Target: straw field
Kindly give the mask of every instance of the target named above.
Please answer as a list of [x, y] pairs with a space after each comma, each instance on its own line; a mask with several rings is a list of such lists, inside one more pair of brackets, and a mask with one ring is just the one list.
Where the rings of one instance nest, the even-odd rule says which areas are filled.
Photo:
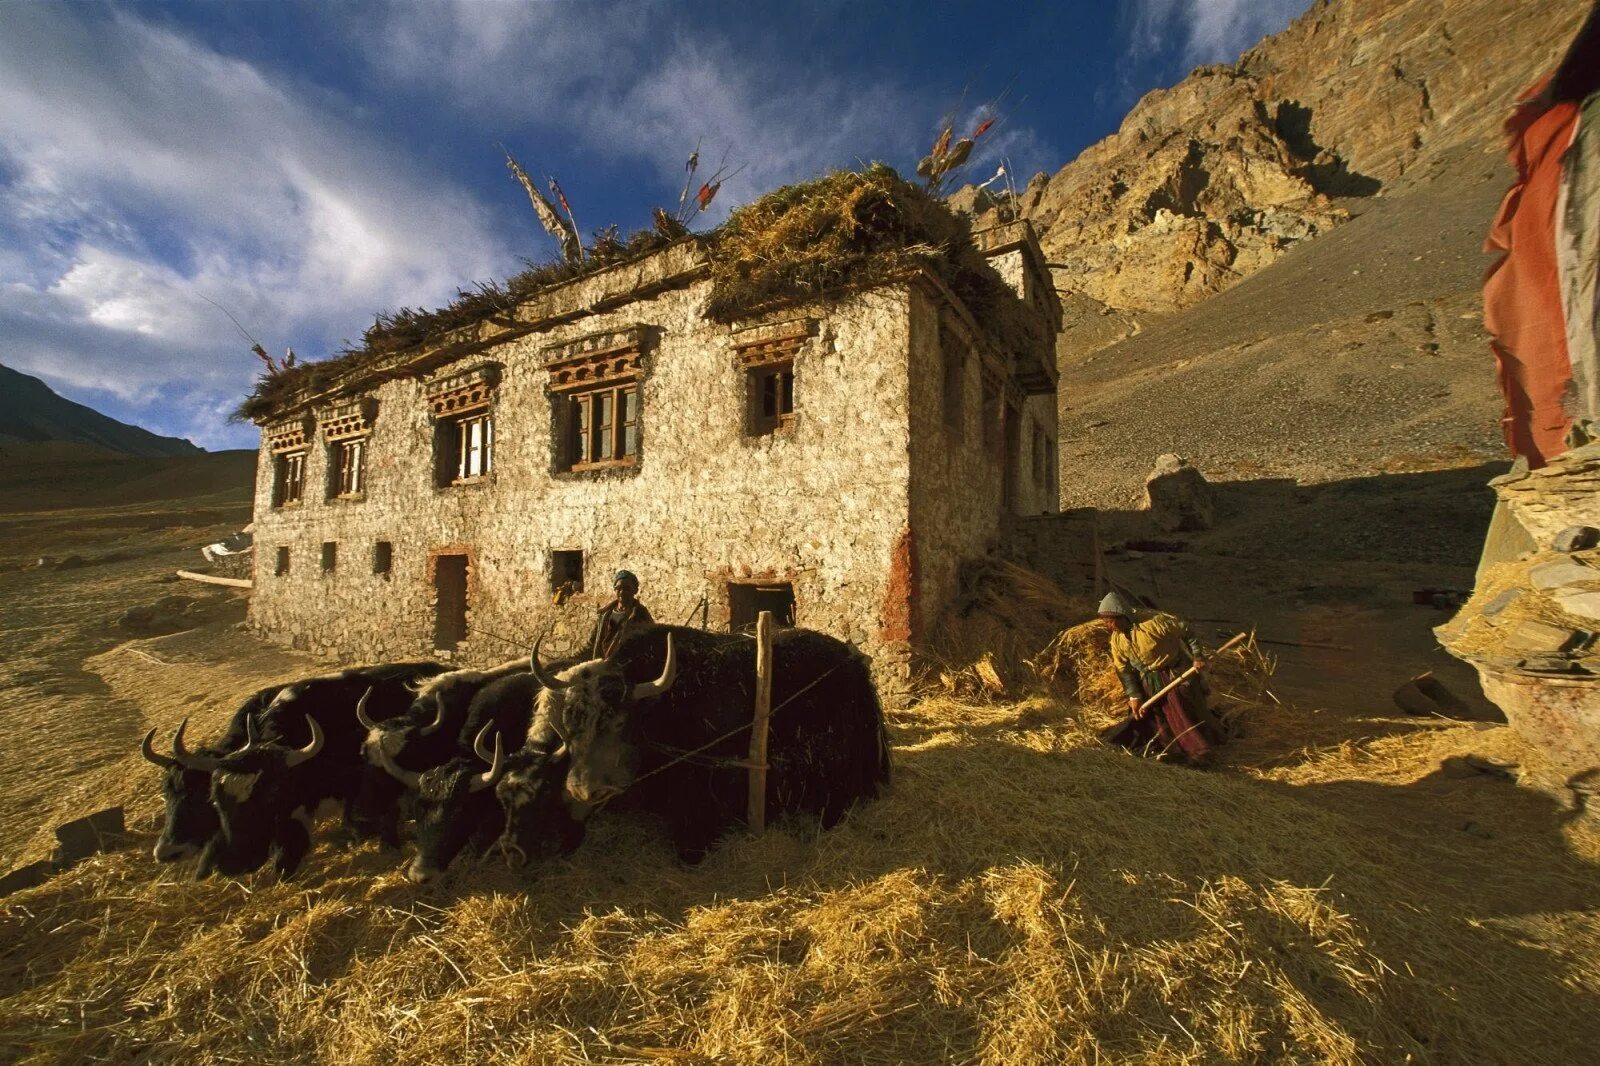
[[[490, 862], [460, 863], [443, 888], [421, 893], [400, 877], [400, 856], [323, 841], [298, 881], [191, 882], [187, 869], [157, 866], [146, 854], [159, 811], [154, 770], [134, 755], [94, 776], [85, 803], [127, 799], [134, 843], [0, 902], [0, 1057], [13, 1061], [664, 1062], [1582, 1062], [1600, 1039], [1600, 887], [1596, 838], [1541, 796], [1487, 775], [1448, 773], [1452, 754], [1516, 744], [1507, 731], [1446, 724], [1415, 726], [1354, 744], [1299, 752], [1281, 742], [1293, 729], [1250, 720], [1309, 712], [1257, 705], [1245, 719], [1255, 738], [1231, 769], [1200, 772], [1136, 758], [1097, 743], [1069, 693], [977, 702], [935, 697], [891, 716], [897, 775], [893, 791], [826, 834], [798, 825], [729, 840], [697, 868], [678, 864], [655, 826], [619, 815], [602, 818], [574, 857], [516, 874]], [[135, 702], [151, 724], [169, 725], [186, 712], [213, 730], [227, 710], [214, 698], [248, 686], [235, 665], [204, 661], [204, 633], [135, 641], [91, 662], [116, 699]], [[181, 661], [188, 683], [180, 693], [161, 664]]]

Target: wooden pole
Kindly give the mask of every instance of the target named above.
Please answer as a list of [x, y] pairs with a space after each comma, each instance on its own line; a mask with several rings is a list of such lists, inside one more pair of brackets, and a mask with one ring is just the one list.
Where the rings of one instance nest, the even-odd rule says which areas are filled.
[[[1200, 672], [1200, 667], [1192, 666], [1152, 695], [1141, 701], [1141, 706], [1146, 706], [1163, 697], [1172, 690]], [[1212, 657], [1230, 648], [1235, 644], [1245, 639], [1247, 633], [1239, 633], [1221, 646], [1212, 653]]]
[[756, 630], [757, 649], [755, 706], [749, 753], [749, 787], [747, 821], [751, 831], [758, 834], [764, 831], [768, 736], [771, 709], [773, 662], [772, 635], [773, 622], [771, 611], [761, 611], [758, 616]]
[[179, 578], [216, 585], [249, 589], [253, 587], [253, 580], [231, 578], [182, 570], [177, 570], [176, 574]]
[[1104, 561], [1101, 541], [1098, 509], [1094, 509], [1091, 516], [1092, 526], [1093, 578], [1093, 596], [1097, 601], [1104, 595], [1105, 587]]

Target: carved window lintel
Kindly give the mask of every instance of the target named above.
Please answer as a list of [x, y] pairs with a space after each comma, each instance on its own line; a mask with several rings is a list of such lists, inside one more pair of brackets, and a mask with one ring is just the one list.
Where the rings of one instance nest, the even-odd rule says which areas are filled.
[[497, 364], [486, 364], [471, 370], [443, 376], [428, 384], [426, 399], [435, 418], [448, 418], [485, 409], [490, 405], [501, 376], [501, 367]]
[[759, 367], [792, 361], [806, 343], [816, 332], [817, 319], [801, 318], [778, 323], [752, 327], [734, 332], [732, 338], [736, 363], [740, 369], [754, 369]]
[[648, 327], [638, 325], [591, 335], [543, 349], [544, 365], [548, 373], [547, 389], [552, 393], [561, 393], [629, 382], [640, 378], [645, 374], [644, 353]]

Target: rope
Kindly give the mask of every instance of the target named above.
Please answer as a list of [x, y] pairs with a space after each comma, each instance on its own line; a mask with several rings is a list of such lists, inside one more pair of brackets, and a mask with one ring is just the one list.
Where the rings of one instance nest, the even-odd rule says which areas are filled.
[[[627, 788], [633, 788], [643, 781], [673, 766], [686, 761], [753, 727], [753, 722], [747, 722], [699, 747], [685, 752], [664, 764], [636, 778]], [[769, 720], [785, 707], [840, 668], [836, 665], [788, 697], [771, 711]], [[706, 765], [740, 768], [750, 768], [749, 760], [717, 760]]]

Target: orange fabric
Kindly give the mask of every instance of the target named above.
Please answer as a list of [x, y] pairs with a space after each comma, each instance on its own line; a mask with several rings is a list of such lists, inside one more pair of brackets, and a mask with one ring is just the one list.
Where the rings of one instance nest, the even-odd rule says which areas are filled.
[[1564, 439], [1572, 421], [1562, 402], [1570, 386], [1571, 373], [1556, 251], [1556, 208], [1562, 184], [1561, 158], [1572, 142], [1578, 118], [1578, 105], [1566, 102], [1550, 106], [1536, 99], [1548, 82], [1548, 76], [1520, 97], [1518, 109], [1507, 122], [1508, 156], [1518, 175], [1502, 202], [1485, 245], [1485, 251], [1505, 253], [1489, 270], [1484, 283], [1484, 321], [1497, 362], [1500, 386], [1508, 404], [1501, 425], [1512, 454], [1525, 456], [1535, 469], [1566, 450]]

